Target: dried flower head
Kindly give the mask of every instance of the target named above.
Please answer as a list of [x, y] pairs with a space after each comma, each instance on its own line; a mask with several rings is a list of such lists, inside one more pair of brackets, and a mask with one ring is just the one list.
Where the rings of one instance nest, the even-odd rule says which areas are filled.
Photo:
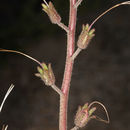
[[47, 86], [50, 86], [55, 84], [55, 77], [51, 67], [51, 64], [48, 64], [48, 66], [44, 63], [40, 64], [42, 65], [42, 69], [41, 67], [37, 67], [38, 73], [35, 74], [36, 76], [41, 78]]
[[[83, 106], [81, 107], [80, 105], [79, 107], [75, 117], [75, 121], [74, 122], [76, 127], [81, 128], [85, 126], [85, 124], [86, 126], [88, 122], [92, 119], [96, 119], [103, 122], [108, 123], [109, 123], [109, 118], [108, 113], [104, 105], [101, 103], [97, 101], [95, 101], [93, 102], [88, 105], [88, 103], [87, 103]], [[93, 104], [98, 104], [103, 107], [103, 108], [105, 111], [107, 116], [107, 120], [104, 120], [99, 117], [95, 115], [92, 114], [96, 111], [97, 108], [96, 107], [92, 107]]]
[[49, 1], [49, 5], [45, 0], [42, 0], [44, 1], [43, 5], [42, 3], [43, 11], [45, 11], [49, 17], [51, 21], [51, 22], [55, 24], [60, 23], [61, 19], [60, 15], [59, 15], [54, 6], [51, 1], [50, 3]]
[[77, 46], [81, 49], [86, 49], [86, 48], [91, 40], [95, 35], [95, 33], [94, 35], [95, 29], [91, 29], [91, 31], [88, 24], [82, 26], [82, 30], [81, 34], [80, 34], [78, 39]]
[[77, 127], [81, 128], [85, 126], [91, 118], [91, 116], [94, 112], [96, 109], [95, 107], [94, 107], [89, 110], [88, 107], [88, 103], [86, 103], [83, 107], [79, 106], [78, 110], [75, 117], [75, 122], [74, 122]]

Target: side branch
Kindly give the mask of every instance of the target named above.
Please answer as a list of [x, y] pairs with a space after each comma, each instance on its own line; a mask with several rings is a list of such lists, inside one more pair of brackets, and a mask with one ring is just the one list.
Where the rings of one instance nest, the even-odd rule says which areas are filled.
[[71, 58], [73, 59], [71, 60], [75, 60], [75, 59], [81, 51], [83, 49], [78, 48], [77, 49], [74, 53]]
[[84, 0], [78, 0], [74, 6], [76, 9], [77, 9], [82, 2]]
[[68, 27], [61, 22], [59, 23], [56, 24], [68, 33], [69, 31]]
[[63, 94], [61, 90], [55, 85], [51, 85], [52, 88], [61, 96], [63, 96]]

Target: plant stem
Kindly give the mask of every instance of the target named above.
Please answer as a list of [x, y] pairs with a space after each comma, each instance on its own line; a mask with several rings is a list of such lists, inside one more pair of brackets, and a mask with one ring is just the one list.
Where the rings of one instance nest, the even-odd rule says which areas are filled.
[[73, 61], [78, 55], [81, 51], [83, 49], [77, 48], [77, 50], [73, 53], [72, 58]]
[[73, 59], [72, 61], [71, 56], [73, 55], [75, 44], [74, 46], [75, 42], [75, 36], [76, 22], [77, 10], [74, 6], [76, 2], [76, 0], [70, 0], [70, 6], [69, 23], [69, 32], [67, 34], [67, 53], [65, 67], [64, 76], [62, 84], [62, 88], [61, 89], [64, 95], [65, 96], [60, 96], [60, 112], [59, 117], [60, 115], [59, 120], [59, 130], [67, 130], [67, 115], [68, 101], [69, 91], [71, 78], [73, 67]]
[[61, 91], [55, 84], [50, 86], [61, 96], [63, 95], [62, 91]]
[[56, 24], [61, 27], [63, 29], [68, 33], [69, 31], [68, 27], [62, 23], [61, 22]]
[[78, 8], [80, 4], [81, 4], [83, 0], [78, 0], [75, 5], [75, 8]]

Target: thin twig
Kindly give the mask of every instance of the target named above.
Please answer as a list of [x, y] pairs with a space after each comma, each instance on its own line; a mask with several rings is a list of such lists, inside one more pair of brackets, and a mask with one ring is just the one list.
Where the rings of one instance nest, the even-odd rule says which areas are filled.
[[88, 107], [89, 110], [91, 106], [95, 104], [98, 104], [102, 106], [105, 111], [107, 118], [107, 120], [101, 119], [100, 117], [96, 116], [95, 117], [97, 118], [94, 118], [100, 121], [102, 121], [106, 123], [109, 123], [110, 121], [109, 115], [107, 110], [105, 106], [101, 103], [97, 101], [93, 101]]
[[126, 1], [122, 3], [122, 5], [124, 4], [127, 5], [125, 4], [130, 4], [130, 1]]
[[61, 97], [63, 95], [62, 91], [55, 85], [51, 85], [51, 86]]
[[56, 24], [59, 26], [68, 33], [69, 31], [68, 27], [61, 22]]
[[6, 99], [7, 99], [8, 96], [14, 87], [14, 85], [12, 84], [7, 91], [3, 100], [0, 106], [0, 112], [1, 112]]
[[84, 0], [78, 0], [74, 6], [76, 9], [77, 9], [82, 2]]
[[0, 52], [7, 52], [16, 53], [24, 56], [36, 62], [37, 63], [43, 68], [42, 64], [37, 60], [34, 58], [26, 54], [19, 51], [12, 50], [4, 49], [0, 48]]
[[77, 49], [74, 53], [71, 58], [72, 58], [73, 61], [78, 55], [81, 51], [83, 49], [78, 48]]
[[130, 1], [125, 1], [127, 2], [123, 2], [115, 5], [110, 8], [97, 17], [91, 24], [89, 27], [90, 30], [91, 28], [100, 18], [113, 9], [118, 7], [122, 5], [125, 5], [130, 4]]

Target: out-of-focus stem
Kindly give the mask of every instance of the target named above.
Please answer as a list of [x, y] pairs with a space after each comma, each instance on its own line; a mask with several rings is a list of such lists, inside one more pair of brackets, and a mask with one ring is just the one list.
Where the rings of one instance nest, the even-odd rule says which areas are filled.
[[7, 130], [8, 126], [9, 125], [4, 126], [6, 125], [3, 125], [2, 130]]
[[72, 130], [78, 130], [80, 128], [76, 126], [71, 129]]

